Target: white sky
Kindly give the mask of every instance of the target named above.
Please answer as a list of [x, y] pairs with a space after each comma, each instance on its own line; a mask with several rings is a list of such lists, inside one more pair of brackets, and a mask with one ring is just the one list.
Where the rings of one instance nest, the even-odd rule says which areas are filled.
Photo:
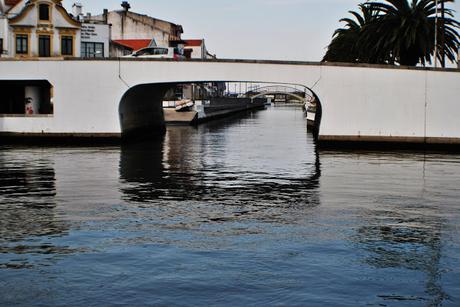
[[[171, 1], [149, 0], [129, 0], [133, 11], [180, 24], [184, 27], [184, 38], [205, 38], [207, 47], [211, 53], [215, 53], [220, 58], [265, 59], [314, 61], [320, 61], [335, 29], [341, 26], [338, 20], [344, 17], [349, 17], [348, 10], [357, 10], [357, 5], [363, 1], [349, 0], [177, 0]], [[84, 5], [84, 11], [94, 14], [101, 14], [104, 7], [110, 10], [116, 10], [120, 9], [121, 0], [77, 0]], [[70, 12], [72, 4], [76, 1], [68, 0], [63, 0], [64, 5]], [[459, 2], [449, 6], [460, 12]], [[460, 15], [456, 13], [456, 20]]]

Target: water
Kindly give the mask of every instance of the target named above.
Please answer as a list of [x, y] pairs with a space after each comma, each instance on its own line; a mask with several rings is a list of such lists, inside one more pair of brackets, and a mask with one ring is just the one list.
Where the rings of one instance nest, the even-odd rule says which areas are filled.
[[316, 306], [460, 306], [460, 156], [443, 153], [336, 151], [317, 151], [311, 135], [307, 133], [302, 110], [294, 108], [273, 108], [266, 111], [205, 125], [197, 129], [189, 127], [170, 127], [164, 139], [119, 147], [34, 147], [0, 146], [0, 305], [75, 306], [125, 305], [196, 306], [206, 305], [219, 306]]

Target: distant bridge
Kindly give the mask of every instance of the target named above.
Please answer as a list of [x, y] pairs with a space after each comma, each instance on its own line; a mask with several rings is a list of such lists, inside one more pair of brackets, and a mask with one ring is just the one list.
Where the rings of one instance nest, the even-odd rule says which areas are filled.
[[313, 95], [307, 87], [303, 87], [302, 89], [295, 87], [284, 85], [270, 85], [266, 86], [258, 87], [246, 93], [246, 95], [253, 99], [261, 97], [269, 96], [274, 95], [274, 96], [279, 95], [285, 95], [290, 97], [300, 102], [305, 103], [314, 100]]
[[431, 143], [460, 143], [460, 126], [458, 122], [460, 115], [460, 70], [452, 69], [399, 68], [392, 66], [351, 65], [277, 61], [252, 61], [240, 60], [182, 61], [135, 59], [86, 60], [79, 59], [53, 60], [6, 60], [0, 59], [0, 80], [47, 80], [53, 87], [54, 114], [47, 116], [0, 116], [0, 132], [4, 135], [117, 136], [139, 129], [164, 129], [164, 120], [161, 100], [165, 92], [177, 84], [192, 82], [244, 82], [265, 83], [307, 88], [319, 103], [318, 137], [320, 141], [375, 141]]

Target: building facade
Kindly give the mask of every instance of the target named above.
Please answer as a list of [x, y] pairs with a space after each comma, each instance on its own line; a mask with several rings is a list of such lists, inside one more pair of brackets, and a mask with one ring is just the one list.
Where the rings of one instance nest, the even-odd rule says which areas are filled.
[[80, 43], [81, 23], [69, 15], [62, 5], [60, 0], [0, 0], [0, 37], [2, 56], [19, 58], [50, 57], [76, 57], [80, 56]]
[[184, 42], [185, 42], [184, 49], [187, 58], [196, 59], [209, 59], [216, 58], [216, 56], [209, 53], [206, 47], [205, 40], [203, 39], [185, 39]]
[[[81, 48], [80, 53], [82, 58], [105, 58], [110, 56], [109, 46], [110, 46], [111, 35], [110, 26], [108, 23], [106, 18], [98, 19], [92, 19], [91, 14], [83, 15], [83, 7], [81, 3], [74, 3], [72, 7], [72, 12], [76, 19], [81, 22]], [[106, 13], [106, 10], [104, 10], [104, 17]]]
[[145, 47], [149, 46], [151, 42], [160, 47], [172, 47], [170, 42], [180, 40], [183, 32], [182, 26], [173, 23], [130, 11], [130, 4], [126, 1], [122, 1], [122, 10], [116, 10], [112, 11], [104, 10], [103, 15], [87, 16], [83, 17], [86, 22], [95, 22], [97, 23], [104, 22], [110, 25], [111, 46], [110, 47], [110, 57], [116, 57], [126, 55], [138, 50], [141, 47]]
[[137, 39], [147, 39], [151, 40], [154, 39], [157, 45], [163, 47], [169, 47], [170, 41], [182, 39], [181, 38], [183, 31], [182, 26], [145, 15], [132, 12], [127, 9], [122, 10], [107, 12], [107, 17], [108, 23], [112, 25], [112, 40]]

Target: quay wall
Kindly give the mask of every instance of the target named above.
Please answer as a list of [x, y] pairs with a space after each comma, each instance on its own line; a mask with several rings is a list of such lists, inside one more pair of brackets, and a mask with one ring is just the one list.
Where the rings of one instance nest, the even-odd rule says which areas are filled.
[[[47, 117], [0, 117], [0, 132], [60, 134], [75, 133], [92, 135], [121, 134], [120, 113], [120, 103], [126, 92], [142, 84], [150, 87], [149, 91], [161, 90], [168, 83], [208, 81], [234, 81], [294, 84], [308, 87], [318, 96], [322, 109], [322, 116], [319, 132], [319, 141], [348, 141], [460, 143], [460, 127], [457, 123], [460, 116], [460, 70], [439, 70], [419, 68], [404, 68], [350, 65], [329, 65], [317, 63], [263, 61], [228, 60], [206, 61], [181, 61], [128, 59], [98, 60], [73, 60], [55, 61], [30, 61], [0, 60], [0, 80], [48, 80], [54, 87], [54, 115]], [[136, 123], [136, 117], [130, 116], [130, 123]]]

